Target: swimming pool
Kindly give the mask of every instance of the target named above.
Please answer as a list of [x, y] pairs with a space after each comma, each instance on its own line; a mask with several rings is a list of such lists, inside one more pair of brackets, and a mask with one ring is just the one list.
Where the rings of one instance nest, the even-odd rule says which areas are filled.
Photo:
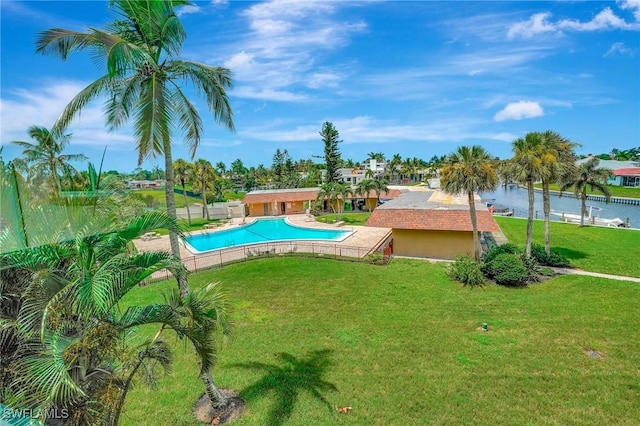
[[312, 240], [341, 241], [353, 233], [350, 231], [345, 231], [305, 228], [291, 225], [283, 218], [268, 218], [266, 219], [259, 219], [250, 224], [223, 231], [193, 235], [184, 238], [187, 248], [194, 253], [198, 253], [236, 246], [269, 242]]

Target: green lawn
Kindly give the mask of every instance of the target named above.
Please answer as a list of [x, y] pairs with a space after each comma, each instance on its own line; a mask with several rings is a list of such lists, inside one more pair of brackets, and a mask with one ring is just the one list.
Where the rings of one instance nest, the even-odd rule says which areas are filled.
[[[581, 227], [575, 224], [568, 224], [557, 222], [550, 222], [551, 245], [571, 260], [572, 266], [590, 271], [636, 277], [640, 277], [640, 231], [633, 229], [610, 228], [593, 226]], [[523, 246], [526, 241], [526, 219], [518, 218], [494, 217], [509, 241]], [[535, 219], [534, 224], [533, 242], [544, 245], [544, 221]]]
[[[340, 220], [344, 221], [346, 224], [353, 225], [365, 225], [367, 221], [371, 214], [367, 212], [363, 212], [361, 213], [343, 213]], [[337, 220], [338, 216], [337, 214], [325, 214], [315, 217], [317, 221], [325, 223], [333, 223]]]
[[[640, 284], [569, 275], [518, 290], [489, 285], [479, 290], [463, 287], [444, 276], [444, 265], [396, 258], [386, 267], [319, 259], [278, 258], [253, 261], [190, 277], [192, 286], [221, 280], [232, 301], [236, 326], [234, 339], [220, 351], [215, 373], [219, 385], [237, 390], [247, 401], [246, 413], [234, 425], [370, 425], [477, 424], [481, 425], [570, 424], [640, 424], [638, 371], [640, 331]], [[138, 385], [130, 394], [122, 420], [126, 425], [196, 425], [191, 416], [192, 404], [202, 391], [191, 349], [178, 342], [173, 375], [162, 380], [153, 392]], [[161, 300], [160, 291], [176, 284], [164, 283], [136, 289], [128, 300], [142, 302]], [[347, 415], [336, 412], [335, 407], [353, 407]], [[602, 353], [601, 359], [587, 356], [588, 349]], [[477, 330], [483, 321], [489, 324], [488, 334]]]
[[[166, 206], [164, 189], [141, 189], [139, 190], [133, 190], [134, 193], [139, 195], [143, 197], [153, 197], [154, 200], [158, 207], [162, 207]], [[180, 193], [175, 193], [175, 202], [177, 208], [181, 208], [185, 207], [184, 196]], [[192, 204], [195, 203], [201, 203], [203, 199], [192, 197], [187, 197], [188, 202]]]
[[[612, 196], [617, 197], [636, 198], [640, 198], [640, 187], [627, 187], [613, 186], [608, 186]], [[602, 195], [602, 193], [598, 191], [591, 191], [589, 187], [587, 189], [587, 193], [592, 193], [596, 195]], [[553, 190], [558, 191], [560, 187], [556, 184], [552, 184], [549, 189]], [[573, 187], [564, 192], [573, 193]], [[541, 184], [536, 184], [536, 188], [542, 188]]]

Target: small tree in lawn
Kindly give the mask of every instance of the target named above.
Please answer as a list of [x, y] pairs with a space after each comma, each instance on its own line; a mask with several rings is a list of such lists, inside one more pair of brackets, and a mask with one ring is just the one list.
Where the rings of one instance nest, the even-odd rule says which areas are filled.
[[187, 181], [193, 178], [194, 172], [194, 168], [193, 164], [186, 161], [182, 159], [178, 159], [173, 163], [174, 175], [179, 182], [181, 186], [184, 199], [184, 203], [187, 210], [188, 222], [189, 226], [191, 226], [191, 218], [188, 200], [186, 192], [186, 185]]
[[476, 261], [480, 261], [482, 251], [478, 232], [475, 202], [475, 193], [494, 190], [498, 183], [498, 177], [494, 160], [483, 147], [475, 145], [471, 147], [465, 146], [459, 147], [456, 152], [449, 155], [445, 165], [441, 171], [441, 187], [446, 193], [453, 194], [466, 193], [468, 197], [469, 207], [473, 233], [474, 255]]

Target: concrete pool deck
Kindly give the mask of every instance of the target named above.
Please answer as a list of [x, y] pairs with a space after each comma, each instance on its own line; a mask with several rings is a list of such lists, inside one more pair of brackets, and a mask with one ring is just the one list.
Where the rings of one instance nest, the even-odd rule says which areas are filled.
[[[296, 226], [318, 229], [324, 229], [348, 231], [355, 231], [342, 241], [297, 241], [274, 243], [261, 243], [235, 247], [196, 254], [188, 250], [181, 241], [180, 248], [181, 257], [187, 269], [192, 271], [231, 261], [238, 260], [259, 253], [265, 253], [282, 254], [292, 252], [306, 252], [321, 255], [335, 255], [357, 257], [362, 257], [382, 244], [391, 234], [391, 228], [378, 228], [374, 227], [328, 224], [318, 222], [304, 214], [286, 216], [289, 223]], [[134, 243], [138, 251], [170, 251], [169, 235], [163, 235], [157, 238], [148, 240], [136, 239]], [[187, 234], [215, 233], [225, 230], [237, 228], [242, 225], [242, 218], [236, 218], [217, 228], [194, 231]], [[258, 218], [246, 218], [244, 224], [252, 223]]]

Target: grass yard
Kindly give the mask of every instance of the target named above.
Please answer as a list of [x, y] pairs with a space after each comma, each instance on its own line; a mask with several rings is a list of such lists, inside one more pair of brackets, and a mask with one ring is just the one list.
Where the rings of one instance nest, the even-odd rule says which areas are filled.
[[[573, 266], [589, 271], [636, 277], [640, 277], [640, 231], [630, 229], [610, 228], [593, 226], [581, 227], [575, 224], [569, 224], [551, 221], [550, 228], [551, 246], [570, 259]], [[526, 241], [526, 219], [519, 218], [497, 217], [495, 219], [510, 242], [523, 246]], [[533, 242], [544, 245], [544, 220], [534, 220]]]
[[[345, 224], [354, 225], [358, 225], [362, 226], [366, 224], [367, 221], [371, 214], [367, 212], [361, 212], [359, 213], [343, 213], [340, 220], [344, 221]], [[337, 214], [325, 214], [316, 217], [316, 221], [324, 223], [333, 223], [337, 220], [338, 216]]]
[[[608, 187], [613, 197], [638, 198], [640, 198], [640, 187], [625, 187], [609, 185]], [[597, 195], [604, 195], [602, 193], [596, 190], [592, 191], [588, 186], [587, 188], [587, 193]], [[551, 190], [559, 191], [560, 187], [556, 184], [549, 185]], [[573, 186], [564, 192], [571, 194], [574, 192]], [[534, 185], [539, 188], [543, 188], [541, 184]]]
[[[159, 207], [166, 207], [165, 193], [163, 189], [142, 189], [138, 190], [133, 190], [133, 193], [140, 195], [143, 199], [147, 197], [152, 197], [155, 204]], [[181, 208], [185, 207], [184, 196], [180, 193], [175, 193], [175, 202], [177, 208]], [[195, 203], [201, 203], [203, 199], [199, 198], [191, 197], [187, 196], [188, 202], [192, 204]]]
[[[445, 265], [397, 258], [387, 267], [319, 259], [278, 258], [257, 260], [190, 277], [192, 287], [221, 280], [232, 301], [236, 326], [234, 339], [220, 351], [219, 362], [214, 371], [219, 385], [240, 391], [248, 406], [236, 425], [315, 425], [532, 424], [601, 424], [640, 425], [639, 343], [640, 284], [579, 276], [565, 276], [519, 290], [489, 285], [481, 289], [471, 289], [450, 281], [445, 274]], [[173, 376], [162, 379], [156, 391], [137, 386], [130, 394], [121, 422], [128, 425], [195, 425], [190, 409], [202, 390], [191, 348], [177, 343]], [[135, 289], [128, 300], [142, 302], [161, 301], [160, 291], [176, 285], [168, 282]], [[484, 321], [490, 325], [487, 334], [477, 330]], [[353, 407], [347, 415], [336, 411], [335, 407]], [[598, 359], [585, 353], [590, 350], [602, 354]]]

